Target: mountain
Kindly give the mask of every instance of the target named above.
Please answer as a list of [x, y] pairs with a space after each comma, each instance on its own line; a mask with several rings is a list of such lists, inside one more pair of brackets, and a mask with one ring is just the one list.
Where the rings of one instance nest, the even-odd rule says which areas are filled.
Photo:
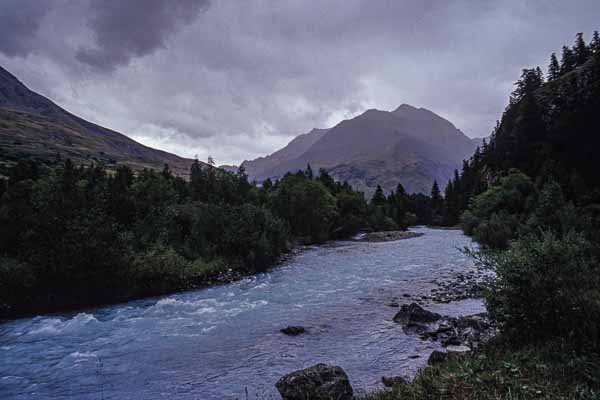
[[317, 141], [323, 137], [328, 130], [326, 129], [314, 129], [307, 133], [297, 136], [284, 147], [268, 156], [262, 157], [249, 161], [245, 161], [241, 164], [248, 170], [252, 171], [250, 178], [255, 180], [262, 181], [271, 176], [272, 172], [277, 169], [278, 165], [301, 156], [305, 152]]
[[347, 181], [355, 187], [370, 195], [379, 183], [388, 192], [395, 189], [399, 182], [410, 192], [428, 192], [435, 179], [443, 186], [453, 174], [455, 168], [461, 168], [462, 160], [472, 154], [476, 144], [447, 120], [426, 109], [404, 104], [390, 112], [371, 109], [352, 119], [343, 121], [329, 129], [314, 130], [306, 134], [298, 136], [282, 149], [268, 156], [251, 161], [246, 161], [242, 164], [251, 179], [261, 181], [268, 178], [276, 179], [288, 172], [294, 172], [310, 164], [314, 171], [323, 167], [337, 180]]
[[12, 74], [0, 66], [0, 161], [8, 161], [26, 157], [30, 157], [45, 160], [54, 159], [58, 153], [64, 158], [70, 158], [77, 162], [102, 162], [108, 166], [125, 163], [135, 169], [149, 168], [162, 169], [164, 164], [168, 164], [173, 172], [179, 175], [187, 175], [192, 161], [166, 152], [145, 146], [120, 133], [89, 122], [70, 113], [46, 98], [30, 90]]

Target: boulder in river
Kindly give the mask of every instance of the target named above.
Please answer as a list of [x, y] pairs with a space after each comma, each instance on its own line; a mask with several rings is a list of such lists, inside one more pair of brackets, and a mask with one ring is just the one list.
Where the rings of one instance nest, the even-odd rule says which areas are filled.
[[287, 326], [287, 327], [280, 330], [283, 334], [289, 335], [292, 336], [296, 336], [302, 334], [306, 332], [305, 328], [301, 326]]
[[437, 321], [441, 318], [441, 315], [424, 309], [416, 303], [412, 303], [408, 305], [402, 305], [399, 312], [393, 318], [394, 322], [400, 323], [406, 325], [416, 325], [424, 323], [429, 323]]
[[318, 364], [309, 368], [293, 372], [284, 376], [276, 383], [276, 387], [284, 400], [351, 400], [353, 397], [353, 390], [351, 386], [347, 375], [341, 367], [324, 364]]

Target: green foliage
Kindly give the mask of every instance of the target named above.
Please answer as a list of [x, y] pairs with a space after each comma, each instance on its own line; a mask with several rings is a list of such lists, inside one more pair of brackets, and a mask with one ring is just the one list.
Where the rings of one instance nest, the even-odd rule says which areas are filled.
[[269, 204], [275, 214], [288, 223], [294, 236], [301, 238], [306, 242], [322, 242], [330, 238], [337, 216], [336, 202], [335, 198], [321, 182], [309, 179], [303, 173], [294, 175], [289, 174], [276, 184], [273, 191], [269, 197]]
[[8, 170], [9, 180], [0, 197], [0, 237], [1, 277], [0, 316], [10, 316], [97, 304], [186, 289], [210, 282], [265, 270], [289, 250], [292, 241], [319, 242], [349, 235], [367, 227], [368, 211], [364, 197], [346, 184], [335, 182], [325, 173], [314, 179], [309, 172], [290, 175], [275, 183], [267, 182], [261, 189], [249, 184], [242, 168], [235, 175], [195, 162], [191, 168], [190, 182], [172, 176], [168, 165], [160, 172], [145, 170], [135, 173], [129, 167], [119, 166], [114, 172], [97, 165], [75, 167], [68, 158], [59, 168], [50, 169], [27, 162], [17, 163], [14, 170]]
[[600, 341], [600, 255], [597, 245], [589, 241], [587, 237], [581, 233], [569, 232], [562, 236], [555, 233], [546, 231], [538, 235], [527, 235], [514, 242], [506, 252], [483, 253], [480, 258], [481, 263], [496, 272], [497, 278], [487, 297], [488, 308], [493, 316], [500, 324], [505, 335], [518, 342], [543, 340], [551, 338], [566, 338], [577, 348], [586, 350], [599, 349]]
[[563, 47], [561, 64], [552, 54], [546, 84], [539, 68], [524, 70], [507, 108], [489, 140], [463, 166], [461, 174], [448, 184], [444, 201], [447, 222], [452, 219], [454, 205], [458, 200], [463, 230], [484, 246], [475, 254], [480, 263], [495, 272], [496, 277], [486, 296], [489, 311], [499, 324], [503, 343], [493, 343], [472, 355], [452, 358], [449, 362], [425, 369], [411, 384], [399, 385], [393, 391], [367, 397], [371, 399], [500, 399], [535, 398], [559, 399], [568, 398], [598, 399], [600, 395], [600, 377], [598, 370], [600, 343], [600, 177], [600, 160], [595, 153], [599, 145], [600, 63], [597, 32], [588, 47], [579, 33], [573, 48]]
[[509, 174], [501, 179], [498, 185], [493, 186], [483, 193], [474, 198], [469, 211], [465, 212], [462, 217], [463, 231], [467, 234], [473, 235], [476, 240], [483, 245], [493, 248], [506, 248], [510, 240], [516, 237], [520, 226], [526, 219], [535, 204], [536, 192], [533, 183], [529, 177], [516, 170], [511, 170]]
[[583, 33], [579, 32], [576, 36], [575, 44], [573, 49], [576, 65], [579, 66], [583, 65], [589, 59], [590, 55], [590, 50], [586, 44], [583, 37]]
[[191, 261], [182, 256], [171, 247], [157, 244], [145, 251], [136, 255], [123, 274], [123, 278], [127, 284], [130, 291], [144, 295], [152, 293], [164, 293], [170, 291], [192, 288], [207, 281], [211, 278], [216, 277], [220, 274], [226, 272], [225, 264], [218, 258], [210, 262], [205, 262], [201, 258]]
[[375, 192], [371, 200], [371, 205], [376, 206], [381, 206], [385, 205], [386, 201], [386, 198], [380, 185], [379, 186], [378, 184]]
[[551, 56], [550, 62], [548, 68], [548, 80], [551, 81], [557, 79], [560, 75], [560, 65], [556, 56], [556, 53], [552, 53]]
[[350, 191], [342, 191], [336, 195], [338, 213], [337, 214], [337, 220], [334, 225], [335, 226], [334, 233], [335, 237], [342, 237], [352, 235], [365, 227], [366, 218], [368, 211], [366, 203], [362, 194]]
[[529, 346], [517, 350], [503, 343], [493, 343], [474, 354], [457, 355], [446, 362], [428, 367], [420, 371], [412, 382], [396, 385], [392, 390], [379, 392], [358, 398], [364, 400], [414, 400], [451, 399], [455, 400], [544, 399], [550, 400], [575, 399], [597, 399], [600, 392], [600, 377], [597, 366], [600, 361], [595, 354], [577, 354], [561, 340], [540, 346]]
[[561, 76], [571, 71], [575, 68], [577, 61], [573, 50], [566, 46], [563, 46], [562, 50], [561, 67]]

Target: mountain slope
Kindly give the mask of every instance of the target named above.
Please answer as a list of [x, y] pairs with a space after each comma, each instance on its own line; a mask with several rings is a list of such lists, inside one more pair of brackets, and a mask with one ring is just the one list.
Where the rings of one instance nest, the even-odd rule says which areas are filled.
[[187, 175], [192, 161], [166, 152], [145, 146], [120, 133], [89, 122], [70, 113], [46, 98], [30, 90], [14, 76], [0, 66], [0, 159], [8, 160], [29, 157], [48, 159], [59, 153], [64, 157], [68, 157], [78, 162], [102, 162], [108, 165], [119, 163], [126, 164], [136, 169], [147, 168], [161, 169], [167, 163], [176, 174]]
[[246, 169], [252, 171], [252, 177], [257, 180], [263, 180], [267, 178], [273, 169], [277, 168], [279, 164], [288, 160], [296, 158], [300, 156], [306, 151], [317, 141], [323, 137], [328, 130], [326, 129], [314, 129], [309, 132], [296, 137], [283, 148], [267, 156], [258, 158], [250, 161], [244, 161], [242, 164]]
[[[343, 121], [328, 130], [320, 130], [318, 135], [312, 132], [294, 139], [288, 146], [270, 156], [243, 163], [250, 178], [259, 181], [269, 178], [279, 178], [287, 172], [294, 172], [311, 164], [313, 169], [324, 168], [336, 179], [345, 180], [370, 195], [379, 183], [386, 191], [391, 191], [401, 182], [409, 192], [428, 192], [434, 180], [438, 180], [442, 185], [451, 177], [455, 168], [459, 168], [463, 159], [469, 156], [475, 148], [475, 144], [450, 122], [428, 110], [404, 104], [391, 112], [372, 109], [352, 119]], [[297, 141], [301, 138], [308, 143], [303, 152]], [[306, 140], [307, 134], [311, 140]]]

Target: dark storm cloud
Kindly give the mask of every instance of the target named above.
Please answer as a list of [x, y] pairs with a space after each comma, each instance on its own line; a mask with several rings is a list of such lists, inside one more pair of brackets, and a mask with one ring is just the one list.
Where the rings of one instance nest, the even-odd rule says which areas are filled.
[[132, 58], [148, 55], [160, 48], [165, 46], [165, 40], [178, 29], [194, 20], [200, 11], [207, 6], [208, 0], [130, 0], [126, 1], [114, 0], [94, 1], [90, 11], [92, 15], [90, 24], [96, 39], [94, 47], [83, 47], [77, 50], [76, 58], [80, 61], [99, 69], [111, 70], [118, 66], [127, 65]]
[[39, 27], [41, 20], [49, 10], [51, 6], [49, 2], [33, 0], [2, 0], [0, 7], [0, 52], [10, 56], [25, 56], [35, 49], [35, 34]]
[[[487, 136], [505, 108], [512, 85], [523, 68], [546, 64], [550, 53], [571, 42], [578, 31], [589, 36], [594, 29], [599, 29], [600, 1], [592, 0], [565, 1], [561, 0], [376, 0], [244, 0], [184, 1], [134, 0], [41, 0], [33, 2], [43, 7], [37, 17], [30, 13], [35, 40], [19, 40], [18, 27], [8, 31], [12, 39], [1, 38], [0, 61], [28, 84], [80, 115], [124, 132], [149, 144], [188, 156], [212, 154], [219, 162], [236, 162], [271, 152], [295, 135], [317, 127], [327, 127], [370, 108], [392, 109], [403, 103], [429, 108], [449, 119], [470, 136]], [[0, 2], [3, 15], [16, 15], [19, 1]]]

